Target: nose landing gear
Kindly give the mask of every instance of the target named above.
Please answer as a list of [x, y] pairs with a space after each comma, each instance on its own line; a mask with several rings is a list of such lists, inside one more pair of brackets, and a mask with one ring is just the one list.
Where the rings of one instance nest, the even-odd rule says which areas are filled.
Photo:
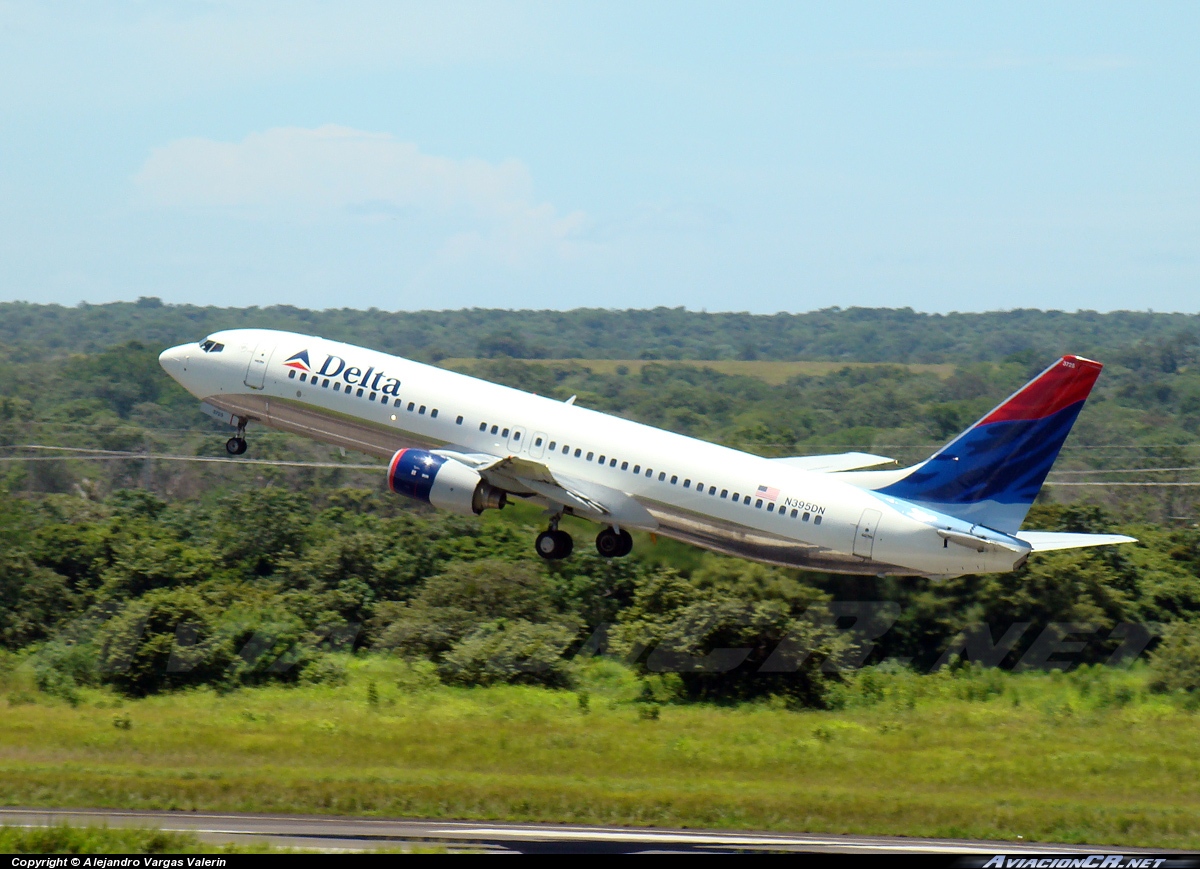
[[605, 528], [598, 533], [596, 540], [596, 547], [599, 554], [606, 558], [616, 558], [626, 556], [631, 552], [633, 545], [632, 537], [627, 531], [610, 528]]
[[243, 455], [247, 450], [247, 442], [245, 438], [246, 419], [238, 418], [237, 433], [226, 442], [226, 450], [231, 455]]

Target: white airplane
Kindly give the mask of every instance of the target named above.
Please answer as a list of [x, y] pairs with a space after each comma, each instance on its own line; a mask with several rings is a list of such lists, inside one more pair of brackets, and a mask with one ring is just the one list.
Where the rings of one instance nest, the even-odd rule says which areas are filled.
[[904, 469], [869, 470], [894, 460], [862, 453], [768, 459], [576, 406], [405, 359], [317, 337], [271, 330], [241, 329], [214, 333], [202, 342], [171, 347], [159, 356], [163, 369], [198, 398], [208, 414], [237, 428], [225, 446], [233, 456], [246, 452], [245, 429], [252, 422], [387, 459], [390, 490], [460, 514], [475, 515], [518, 497], [546, 508], [549, 528], [536, 537], [536, 552], [548, 560], [570, 556], [574, 541], [558, 524], [565, 513], [601, 524], [595, 547], [603, 557], [620, 557], [632, 551], [631, 529], [651, 532], [713, 550], [771, 564], [841, 573], [946, 577], [972, 573], [1005, 572], [1021, 567], [1031, 552], [1133, 542], [1127, 536], [1021, 531], [1020, 526], [1101, 370], [1100, 363], [1066, 355], [923, 463]]

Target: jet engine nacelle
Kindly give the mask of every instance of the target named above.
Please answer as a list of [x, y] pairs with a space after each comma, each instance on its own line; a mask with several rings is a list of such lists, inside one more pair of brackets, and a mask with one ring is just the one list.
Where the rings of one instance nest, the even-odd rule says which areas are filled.
[[478, 472], [457, 461], [420, 449], [403, 449], [394, 455], [388, 468], [388, 485], [393, 492], [427, 502], [438, 508], [466, 515], [477, 515], [487, 508], [501, 509], [506, 503], [506, 493], [486, 483]]

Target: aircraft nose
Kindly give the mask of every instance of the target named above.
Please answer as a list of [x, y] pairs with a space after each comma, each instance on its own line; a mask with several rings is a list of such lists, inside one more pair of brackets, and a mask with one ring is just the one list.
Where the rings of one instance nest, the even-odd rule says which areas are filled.
[[187, 357], [190, 345], [180, 345], [163, 350], [159, 357], [160, 366], [177, 381], [186, 370]]

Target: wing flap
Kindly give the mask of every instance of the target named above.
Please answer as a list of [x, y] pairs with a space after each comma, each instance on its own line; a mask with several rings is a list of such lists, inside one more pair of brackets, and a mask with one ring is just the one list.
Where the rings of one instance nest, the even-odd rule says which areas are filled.
[[651, 514], [639, 503], [626, 493], [595, 483], [558, 476], [543, 462], [514, 456], [498, 457], [485, 454], [462, 454], [444, 451], [439, 452], [474, 468], [490, 484], [514, 493], [533, 493], [551, 502], [571, 509], [574, 514], [624, 527], [654, 530], [658, 524]]

